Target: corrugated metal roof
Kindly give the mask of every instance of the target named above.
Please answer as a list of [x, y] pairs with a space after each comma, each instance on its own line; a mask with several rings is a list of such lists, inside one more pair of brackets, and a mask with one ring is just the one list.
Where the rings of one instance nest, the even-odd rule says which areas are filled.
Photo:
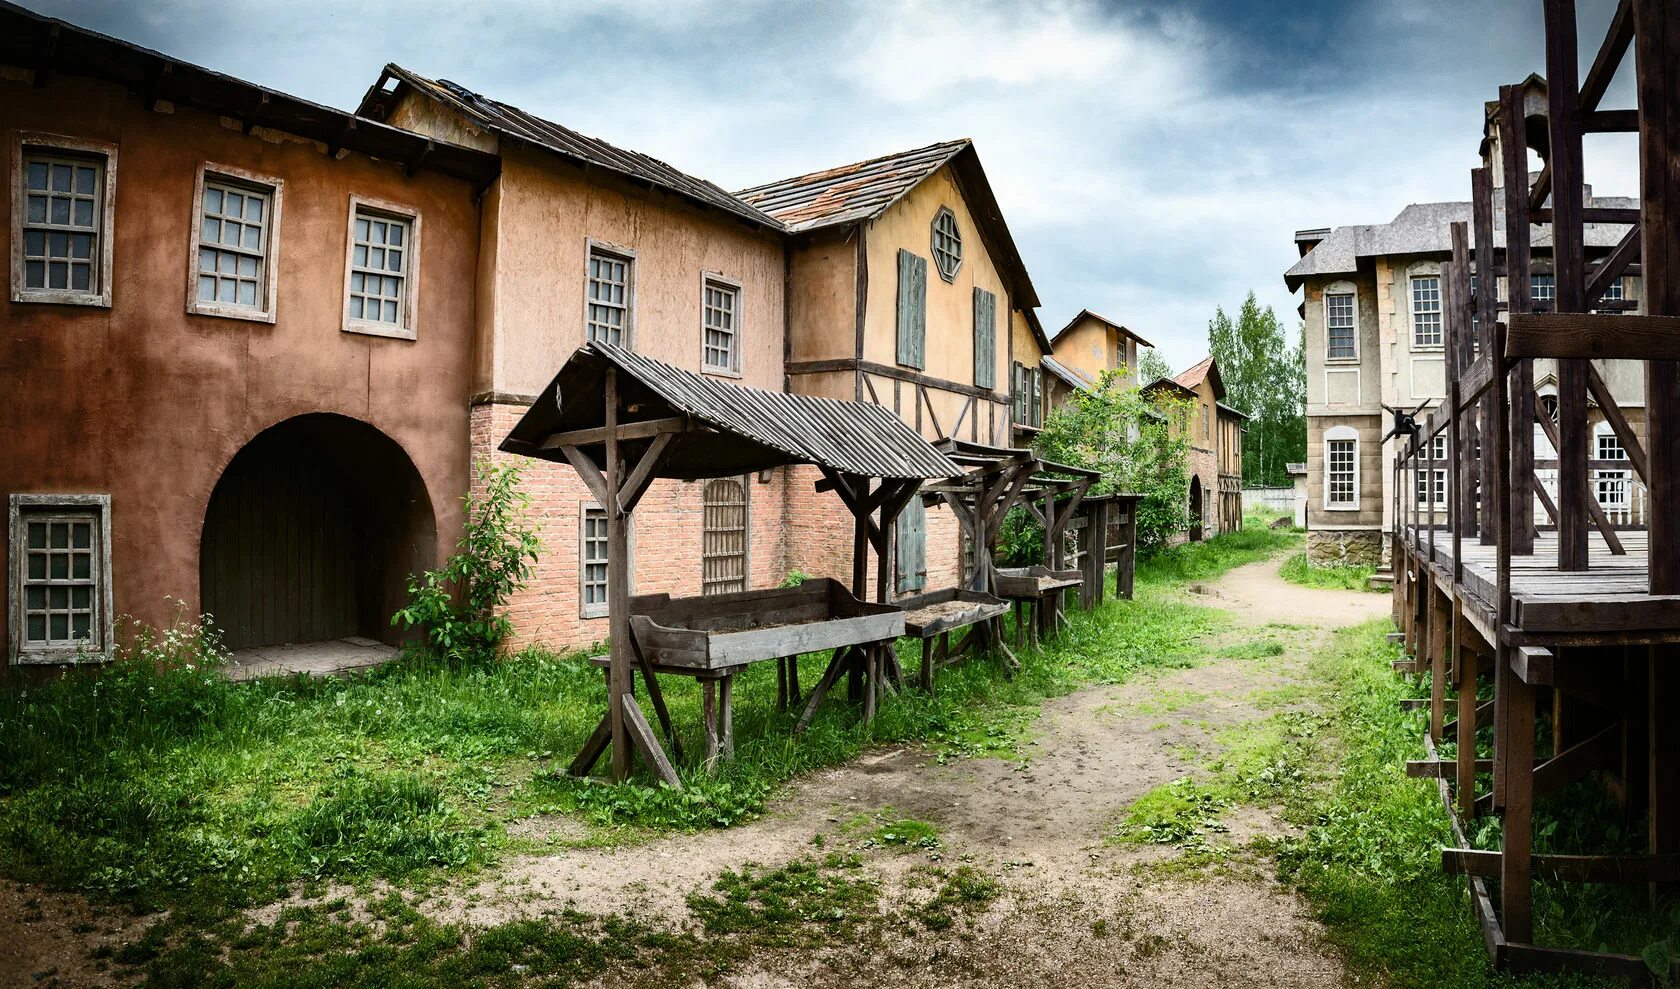
[[[666, 163], [642, 153], [621, 148], [485, 96], [449, 80], [433, 80], [392, 63], [384, 70], [390, 75], [466, 115], [481, 127], [533, 144], [581, 164], [606, 169], [635, 181], [654, 185], [702, 205], [729, 213], [749, 222], [780, 231], [784, 229], [780, 221], [712, 183], [683, 172]], [[375, 110], [369, 101], [378, 95], [371, 90], [363, 110]]]
[[776, 217], [794, 232], [874, 218], [970, 145], [969, 139], [958, 139], [827, 169], [742, 190], [735, 194], [742, 200]]
[[[604, 426], [604, 380], [608, 367], [620, 369], [621, 405], [637, 408], [630, 422], [686, 415], [711, 429], [680, 434], [669, 446], [659, 476], [685, 478], [732, 476], [796, 462], [823, 465], [845, 474], [896, 479], [953, 477], [963, 471], [890, 411], [872, 404], [774, 392], [739, 385], [685, 370], [620, 347], [593, 342], [577, 350], [500, 446], [502, 450], [554, 460], [564, 459], [558, 450], [541, 450], [542, 443], [554, 433]], [[582, 448], [598, 463], [604, 463], [603, 443]]]

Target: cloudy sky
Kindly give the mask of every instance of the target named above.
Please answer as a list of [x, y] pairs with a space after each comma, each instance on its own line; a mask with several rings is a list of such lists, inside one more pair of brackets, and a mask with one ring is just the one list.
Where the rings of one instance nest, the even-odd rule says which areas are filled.
[[[767, 2], [763, 0], [400, 0], [22, 0], [32, 8], [317, 102], [352, 109], [388, 60], [461, 84], [596, 136], [646, 152], [731, 189], [959, 136], [973, 138], [1043, 301], [1041, 317], [1052, 333], [1083, 306], [1110, 315], [1156, 343], [1176, 370], [1205, 353], [1206, 324], [1216, 305], [1234, 309], [1251, 288], [1294, 327], [1294, 304], [1280, 276], [1296, 257], [1291, 235], [1296, 228], [1386, 221], [1408, 202], [1467, 199], [1484, 100], [1542, 66], [1540, 0], [1187, 0], [1183, 2]], [[1633, 195], [1637, 174], [1627, 137], [1589, 137], [1588, 178], [1600, 194]], [[1583, 47], [1597, 47], [1614, 0], [1580, 0]], [[1631, 85], [1624, 70], [1605, 105], [1632, 106]]]

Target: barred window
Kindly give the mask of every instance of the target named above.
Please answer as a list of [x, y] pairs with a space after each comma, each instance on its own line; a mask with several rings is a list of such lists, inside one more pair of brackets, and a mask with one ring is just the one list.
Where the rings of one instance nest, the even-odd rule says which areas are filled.
[[588, 258], [587, 287], [586, 340], [626, 346], [631, 346], [632, 318], [633, 260], [630, 256], [613, 252], [600, 247], [591, 247]]
[[1441, 293], [1440, 277], [1431, 275], [1413, 277], [1411, 281], [1412, 315], [1415, 347], [1435, 347], [1443, 345]]
[[16, 550], [13, 556], [13, 658], [19, 662], [68, 662], [95, 653], [101, 659], [108, 645], [109, 623], [106, 612], [109, 575], [105, 531], [109, 501], [106, 496], [53, 496], [13, 495], [11, 501], [11, 540]]
[[1352, 506], [1357, 504], [1357, 439], [1333, 439], [1326, 442], [1326, 462], [1327, 504], [1334, 506]]
[[608, 523], [605, 511], [598, 507], [585, 507], [582, 511], [580, 522], [580, 609], [583, 617], [599, 617], [607, 614], [608, 539]]
[[954, 214], [948, 207], [942, 207], [934, 219], [931, 232], [931, 248], [936, 267], [944, 280], [952, 281], [960, 268], [962, 261], [962, 240]]
[[419, 215], [406, 207], [352, 198], [350, 244], [345, 321], [346, 331], [410, 339], [416, 337], [414, 306], [419, 245]]
[[702, 369], [717, 372], [737, 373], [741, 370], [739, 347], [739, 322], [740, 288], [718, 279], [708, 278], [703, 283], [702, 325], [703, 339]]
[[702, 594], [716, 594], [747, 590], [747, 511], [746, 486], [736, 478], [719, 478], [705, 483], [703, 497]]
[[115, 147], [63, 138], [64, 146], [37, 145], [21, 134], [16, 145], [20, 181], [14, 202], [13, 256], [21, 277], [13, 286], [13, 301], [108, 305], [110, 287], [105, 283], [110, 258], [109, 225], [112, 213], [108, 177], [114, 165]]
[[1326, 359], [1352, 359], [1356, 357], [1355, 328], [1355, 296], [1351, 293], [1325, 294], [1325, 305], [1327, 342]]
[[223, 174], [218, 168], [206, 168], [201, 173], [199, 209], [194, 221], [198, 253], [191, 311], [204, 314], [264, 317], [272, 312], [270, 268], [279, 184], [277, 180], [259, 182], [246, 177]]
[[1535, 302], [1554, 302], [1556, 298], [1556, 289], [1555, 276], [1551, 274], [1534, 274], [1531, 279], [1531, 300]]

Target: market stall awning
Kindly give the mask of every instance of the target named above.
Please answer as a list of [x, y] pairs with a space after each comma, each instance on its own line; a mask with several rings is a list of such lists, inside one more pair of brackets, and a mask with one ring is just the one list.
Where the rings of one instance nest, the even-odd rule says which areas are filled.
[[[848, 475], [887, 479], [948, 478], [964, 471], [890, 411], [876, 405], [756, 389], [685, 370], [617, 346], [593, 342], [577, 350], [499, 446], [503, 451], [566, 463], [562, 447], [574, 446], [598, 466], [605, 466], [605, 381], [608, 368], [618, 369], [620, 435], [632, 458], [658, 434], [673, 434], [660, 459], [655, 477], [695, 479], [737, 475], [794, 463], [809, 463]], [[628, 435], [639, 422], [649, 424], [646, 437]], [[670, 420], [682, 420], [687, 429], [674, 429]]]

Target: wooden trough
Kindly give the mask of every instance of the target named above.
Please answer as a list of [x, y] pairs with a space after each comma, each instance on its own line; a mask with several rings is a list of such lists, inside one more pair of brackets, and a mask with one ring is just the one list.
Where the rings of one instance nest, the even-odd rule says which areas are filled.
[[[1024, 632], [1030, 631], [1033, 643], [1054, 633], [1054, 624], [1059, 613], [1056, 604], [1057, 598], [1068, 589], [1081, 586], [1085, 575], [1078, 569], [1055, 569], [1042, 565], [1020, 568], [1001, 568], [996, 571], [994, 583], [998, 597], [1015, 602], [1017, 645], [1021, 645]], [[1034, 613], [1029, 621], [1024, 613], [1029, 608]]]
[[[974, 632], [953, 651], [950, 645], [950, 633], [956, 630], [992, 622], [1008, 612], [1010, 604], [990, 594], [956, 588], [948, 588], [901, 600], [897, 603], [904, 611], [904, 634], [920, 639], [920, 687], [931, 693], [934, 669], [953, 661], [980, 644]], [[1014, 664], [1013, 657], [1005, 653], [1007, 660]]]
[[632, 597], [630, 625], [638, 648], [656, 666], [701, 670], [727, 669], [757, 662], [893, 640], [906, 632], [905, 613], [898, 607], [861, 601], [832, 578], [806, 579], [800, 586], [675, 599], [664, 593]]

